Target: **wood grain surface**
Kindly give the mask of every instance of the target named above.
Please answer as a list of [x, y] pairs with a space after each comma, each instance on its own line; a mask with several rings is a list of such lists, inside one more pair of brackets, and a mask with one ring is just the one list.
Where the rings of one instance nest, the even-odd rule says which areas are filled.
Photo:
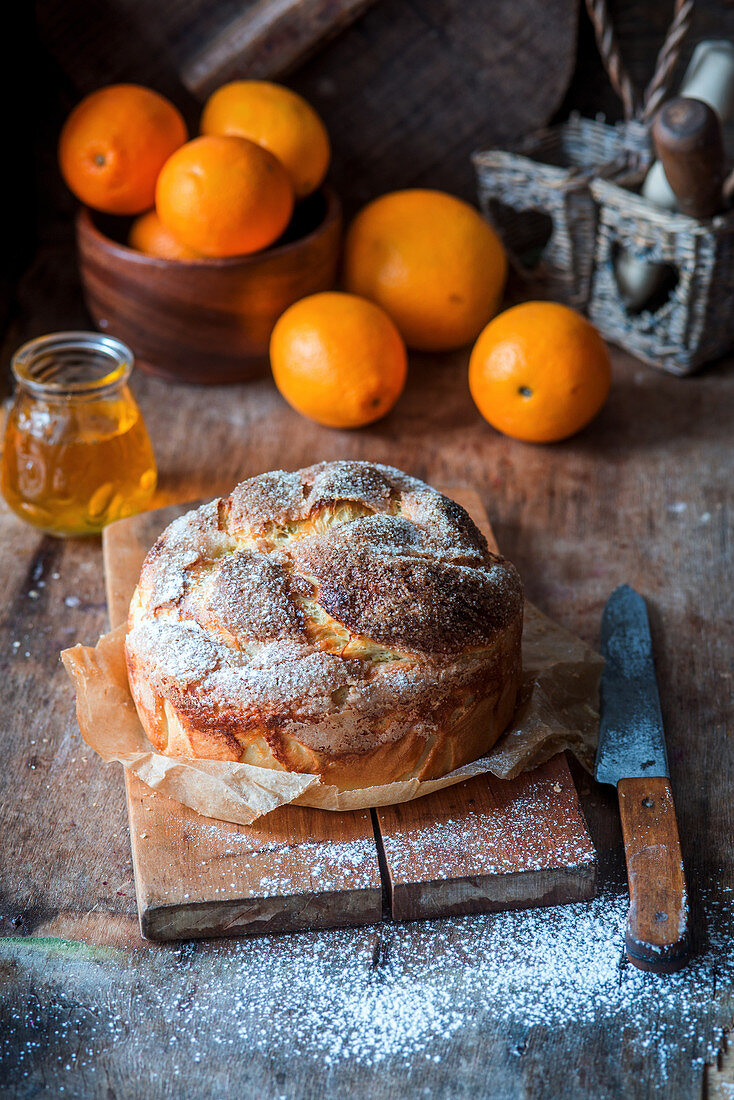
[[155, 792], [126, 772], [128, 812], [138, 908], [142, 934], [153, 940], [165, 941], [349, 926], [378, 922], [382, 917], [382, 887], [369, 810], [340, 814], [293, 806], [280, 807], [260, 822], [247, 827], [205, 818]]
[[663, 973], [676, 971], [687, 963], [690, 951], [689, 904], [671, 785], [666, 777], [623, 779], [617, 785], [630, 895], [630, 907], [626, 935], [627, 954], [631, 962], [642, 969]]
[[[125, 775], [135, 885], [141, 932], [153, 940], [174, 940], [360, 925], [385, 919], [402, 920], [570, 903], [595, 896], [597, 861], [566, 760], [561, 756], [509, 783], [488, 774], [420, 800], [374, 812], [333, 813], [288, 805], [272, 812], [249, 828], [206, 819], [149, 789], [129, 773]], [[123, 624], [145, 555], [163, 528], [188, 508], [177, 504], [120, 521], [105, 529], [102, 540], [110, 626]], [[467, 509], [496, 549], [493, 533], [478, 495], [471, 489], [440, 486]]]
[[577, 795], [565, 759], [559, 755], [546, 764], [514, 780], [499, 780], [484, 776], [415, 801], [375, 810], [389, 879], [389, 898], [393, 920], [407, 920], [568, 903], [593, 898], [596, 886], [596, 854], [579, 807]]
[[182, 66], [182, 78], [187, 87], [201, 99], [227, 81], [245, 76], [252, 78], [275, 78], [289, 72], [327, 40], [354, 21], [375, 0], [256, 0], [219, 29], [210, 39], [196, 45], [195, 52], [185, 60]]
[[[600, 952], [606, 939], [620, 966], [607, 979], [591, 978], [571, 926], [559, 933], [558, 974], [581, 967], [561, 1023], [551, 1028], [526, 1010], [549, 957], [549, 909], [528, 911], [510, 932], [502, 915], [435, 922], [417, 922], [382, 930], [332, 932], [264, 939], [273, 967], [292, 968], [292, 996], [304, 1015], [315, 992], [299, 976], [297, 957], [323, 975], [321, 993], [339, 1000], [382, 988], [381, 1012], [412, 987], [420, 1005], [433, 1003], [420, 975], [443, 956], [465, 959], [455, 974], [443, 976], [456, 1006], [446, 1033], [408, 1054], [325, 1059], [315, 1039], [296, 1056], [291, 1039], [276, 1030], [253, 1057], [253, 1020], [234, 1006], [258, 979], [258, 955], [204, 942], [192, 954], [139, 941], [122, 772], [99, 763], [77, 738], [72, 689], [58, 660], [58, 650], [76, 639], [93, 642], [107, 622], [100, 540], [53, 540], [24, 525], [2, 506], [0, 556], [5, 595], [0, 642], [4, 744], [0, 833], [13, 839], [0, 847], [4, 1027], [10, 1043], [6, 1070], [14, 1096], [60, 1084], [85, 1096], [119, 1096], [170, 1097], [178, 1061], [160, 1007], [178, 998], [199, 1007], [185, 1028], [202, 1059], [185, 1061], [188, 1091], [214, 1099], [236, 1083], [243, 1095], [295, 1097], [437, 1095], [453, 1098], [551, 1096], [700, 1096], [705, 1061], [714, 1061], [719, 1030], [734, 1023], [734, 999], [724, 960], [732, 953], [729, 888], [734, 887], [734, 754], [731, 736], [731, 523], [734, 362], [721, 363], [686, 381], [664, 376], [613, 350], [613, 391], [600, 417], [578, 437], [549, 448], [519, 444], [492, 432], [473, 408], [466, 384], [467, 354], [412, 357], [407, 390], [389, 418], [358, 432], [329, 431], [305, 421], [285, 405], [268, 379], [232, 388], [175, 386], [140, 374], [132, 380], [156, 447], [161, 477], [158, 504], [226, 491], [239, 479], [265, 469], [345, 456], [389, 461], [431, 481], [475, 484], [495, 523], [498, 542], [521, 571], [530, 600], [595, 646], [604, 602], [617, 583], [629, 582], [648, 599], [682, 848], [689, 879], [694, 956], [690, 967], [667, 979], [642, 974], [643, 981], [676, 983], [649, 989], [657, 1004], [640, 1019], [639, 971], [624, 966], [623, 917], [628, 905], [616, 797], [579, 776], [582, 804], [601, 860], [600, 895], [587, 925], [579, 907], [580, 930]], [[64, 238], [55, 238], [21, 285], [5, 353], [33, 334], [86, 323]], [[534, 979], [512, 969], [466, 986], [460, 967], [488, 967], [514, 935], [538, 957]], [[233, 992], [219, 1001], [218, 1016], [228, 1035], [216, 1043], [201, 990], [218, 981]], [[274, 1030], [278, 1000], [258, 1011]], [[337, 1024], [326, 1014], [319, 1033], [333, 1041]], [[100, 1026], [111, 1012], [121, 1021], [111, 1033]], [[141, 1069], [132, 1081], [127, 1068], [133, 1055]], [[317, 961], [330, 952], [329, 977]], [[80, 1049], [88, 1067], [70, 1059]], [[431, 1042], [441, 1062], [428, 1061]], [[43, 1051], [29, 1044], [44, 1035]]]
[[[511, 140], [544, 124], [560, 104], [574, 69], [578, 0], [500, 0], [476, 5], [454, 0], [379, 0], [286, 80], [319, 111], [329, 130], [333, 151], [331, 178], [350, 216], [358, 205], [386, 190], [417, 185], [446, 188], [474, 199], [475, 185], [469, 155], [476, 146]], [[229, 26], [252, 31], [256, 14], [264, 11], [272, 30], [284, 0], [234, 3], [229, 0], [181, 0], [174, 4], [152, 4], [145, 0], [114, 0], [91, 6], [83, 0], [40, 0], [37, 17], [39, 38], [60, 78], [51, 109], [62, 117], [76, 99], [103, 84], [127, 79], [150, 85], [174, 99], [187, 118], [192, 134], [196, 134], [201, 103], [185, 86], [185, 79], [198, 88], [201, 77], [198, 67], [203, 50], [205, 69], [224, 53], [230, 61], [221, 76], [263, 74], [262, 60], [244, 57], [238, 71], [228, 43]], [[309, 0], [305, 8], [321, 9], [336, 26], [334, 15], [354, 6], [353, 1], [325, 4]], [[284, 58], [289, 44], [281, 41], [277, 44]]]
[[[155, 441], [161, 476], [159, 504], [221, 490], [262, 469], [349, 455], [392, 462], [432, 481], [475, 484], [492, 515], [503, 550], [520, 568], [530, 600], [595, 646], [603, 604], [617, 583], [632, 583], [648, 600], [682, 850], [689, 879], [693, 952], [691, 966], [669, 977], [644, 974], [625, 963], [623, 931], [628, 899], [615, 794], [578, 775], [582, 805], [601, 858], [599, 899], [583, 905], [552, 909], [232, 941], [160, 946], [139, 941], [122, 775], [86, 753], [76, 731], [72, 691], [57, 652], [74, 639], [92, 642], [107, 625], [100, 540], [59, 542], [31, 530], [0, 505], [0, 537], [3, 766], [0, 773], [0, 1079], [8, 1097], [65, 1096], [162, 1100], [188, 1095], [213, 1100], [229, 1095], [312, 1100], [325, 1097], [572, 1100], [732, 1095], [734, 1063], [722, 1033], [733, 1028], [734, 744], [732, 721], [732, 528], [734, 359], [685, 380], [661, 375], [613, 349], [613, 387], [601, 416], [578, 437], [552, 447], [529, 447], [498, 436], [479, 418], [466, 388], [467, 355], [413, 356], [407, 389], [390, 418], [357, 433], [330, 432], [303, 421], [285, 407], [268, 381], [209, 392], [138, 376], [134, 385]], [[520, 128], [515, 113], [474, 76], [490, 73], [492, 23], [463, 53], [457, 33], [434, 15], [452, 6], [381, 1], [293, 79], [302, 91], [318, 88], [318, 106], [345, 138], [334, 171], [350, 204], [389, 187], [421, 180], [473, 194], [473, 179], [461, 149]], [[43, 59], [13, 39], [46, 96], [40, 119], [32, 96], [12, 101], [28, 123], [42, 122], [38, 146], [39, 228], [26, 173], [14, 173], [27, 218], [10, 227], [35, 259], [7, 305], [2, 362], [21, 341], [48, 331], [88, 325], [75, 272], [71, 202], [55, 187], [54, 135], [79, 92], [125, 75], [132, 53], [142, 62], [134, 75], [186, 100], [163, 33], [128, 6], [77, 7], [44, 1], [38, 7]], [[642, 84], [670, 19], [671, 3], [614, 0], [615, 24], [635, 78]], [[583, 15], [584, 47], [564, 110], [615, 110]], [[734, 6], [700, 0], [691, 41], [733, 34]], [[216, 29], [217, 5], [187, 0], [159, 11], [186, 20], [193, 34]], [[532, 109], [546, 94], [550, 113], [557, 83], [526, 79]], [[53, 39], [60, 33], [74, 49], [65, 70]], [[513, 4], [519, 28], [547, 31]], [[434, 58], [443, 52], [458, 59], [448, 78]], [[381, 59], [389, 75], [384, 91], [377, 80]], [[447, 126], [457, 142], [436, 140]], [[468, 5], [480, 20], [487, 7]]]
[[656, 115], [651, 131], [654, 148], [668, 182], [675, 196], [680, 212], [694, 218], [710, 218], [722, 211], [724, 204], [723, 186], [726, 173], [726, 165], [720, 117], [712, 107], [700, 100], [683, 97], [675, 97], [667, 102]]
[[730, 1040], [725, 1039], [715, 1064], [708, 1066], [705, 1080], [706, 1084], [706, 1100], [730, 1100], [734, 1090], [734, 1046]]

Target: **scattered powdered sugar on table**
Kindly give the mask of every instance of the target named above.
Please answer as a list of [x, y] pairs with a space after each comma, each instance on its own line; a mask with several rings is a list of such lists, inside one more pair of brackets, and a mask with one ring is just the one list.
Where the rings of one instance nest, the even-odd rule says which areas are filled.
[[[590, 903], [407, 925], [385, 925], [358, 951], [351, 950], [355, 933], [344, 931], [241, 942], [231, 949], [247, 978], [232, 988], [231, 1015], [213, 1023], [215, 1042], [229, 1043], [233, 1031], [251, 1048], [269, 1052], [291, 1044], [332, 1064], [346, 1058], [375, 1065], [386, 1059], [441, 1055], [454, 1034], [487, 1012], [523, 1026], [561, 1028], [591, 1024], [622, 1027], [643, 1047], [654, 1045], [660, 1071], [665, 1075], [672, 1044], [690, 1047], [693, 1057], [712, 1058], [716, 1052], [700, 1038], [703, 1016], [712, 995], [715, 967], [719, 982], [734, 982], [734, 959], [731, 955], [731, 913], [727, 928], [712, 929], [709, 950], [678, 975], [659, 977], [622, 964], [622, 934], [629, 901], [625, 892], [606, 892]], [[212, 1020], [207, 1003], [189, 1004], [187, 992], [182, 1003], [160, 1011], [192, 1030], [200, 1013]], [[725, 904], [709, 902], [710, 923], [722, 925]], [[224, 990], [212, 989], [212, 1008]], [[231, 971], [226, 967], [221, 977], [229, 984]]]
[[[734, 985], [732, 890], [711, 885], [701, 898], [708, 943], [687, 968], [669, 977], [643, 973], [623, 962], [623, 929], [629, 898], [618, 880], [591, 902], [553, 908], [415, 923], [123, 952], [77, 946], [86, 956], [77, 962], [68, 949], [62, 959], [30, 940], [0, 943], [0, 958], [10, 956], [28, 983], [28, 997], [5, 1022], [0, 1070], [20, 1081], [44, 1067], [42, 1079], [65, 1083], [64, 1096], [82, 1096], [98, 1051], [121, 1058], [133, 1034], [168, 1090], [176, 1076], [193, 1088], [199, 1063], [204, 1082], [208, 1068], [221, 1062], [232, 1067], [255, 1058], [264, 1077], [276, 1067], [286, 1081], [291, 1059], [314, 1081], [326, 1081], [329, 1072], [348, 1061], [356, 1074], [385, 1066], [409, 1083], [418, 1064], [432, 1063], [431, 1075], [441, 1073], [440, 1061], [476, 1052], [479, 1039], [510, 1044], [510, 1053], [520, 1059], [534, 1027], [541, 1037], [574, 1029], [592, 1061], [619, 1057], [639, 1066], [651, 1096], [682, 1066], [689, 1072], [714, 1059], [724, 1023], [722, 995]], [[75, 1069], [84, 1069], [85, 1080], [73, 1082]], [[455, 1095], [447, 1087], [435, 1094]]]

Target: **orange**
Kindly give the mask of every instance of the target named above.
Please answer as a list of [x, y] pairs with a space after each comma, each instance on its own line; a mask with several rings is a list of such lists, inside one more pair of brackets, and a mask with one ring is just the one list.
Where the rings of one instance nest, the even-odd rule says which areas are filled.
[[130, 247], [151, 256], [171, 260], [191, 261], [204, 258], [201, 255], [180, 242], [163, 226], [155, 210], [151, 210], [137, 218], [131, 227], [128, 239], [128, 243]]
[[287, 173], [275, 156], [261, 147], [243, 138], [228, 136], [204, 136], [193, 140], [176, 151], [163, 166], [156, 186], [156, 208], [162, 224], [184, 244], [205, 256], [222, 257], [251, 253], [269, 246], [281, 235], [290, 220], [294, 203], [293, 189]]
[[481, 413], [490, 424], [505, 434], [524, 441], [544, 443], [565, 439], [585, 427], [601, 409], [609, 393], [611, 372], [607, 348], [596, 329], [578, 313], [563, 305], [541, 301], [523, 303], [507, 310], [490, 322], [481, 334], [471, 353], [469, 379], [471, 393]]
[[407, 375], [407, 358], [405, 346], [394, 324], [383, 310], [362, 298], [340, 292], [324, 292], [304, 298], [289, 307], [276, 323], [270, 342], [270, 357], [274, 380], [281, 394], [298, 412], [326, 426], [341, 428], [356, 428], [376, 420], [391, 410], [402, 392]]
[[187, 139], [185, 123], [178, 110], [165, 98], [152, 90], [133, 84], [119, 84], [102, 88], [83, 99], [68, 117], [60, 135], [58, 153], [61, 172], [68, 186], [78, 199], [97, 210], [120, 215], [138, 214], [153, 206], [156, 180], [164, 163]]
[[499, 238], [472, 206], [450, 195], [432, 190], [405, 190], [384, 195], [367, 205], [353, 221], [346, 240], [345, 275], [347, 289], [377, 302], [390, 314], [410, 347], [436, 352], [462, 346], [474, 339], [498, 308], [506, 281], [507, 261]]
[[316, 189], [323, 181], [330, 162], [330, 145], [326, 128], [317, 113], [301, 96], [287, 88], [270, 82], [253, 80], [240, 80], [226, 84], [213, 93], [205, 105], [201, 121], [201, 133], [241, 136], [261, 145], [278, 157], [291, 177], [297, 198], [302, 198]]

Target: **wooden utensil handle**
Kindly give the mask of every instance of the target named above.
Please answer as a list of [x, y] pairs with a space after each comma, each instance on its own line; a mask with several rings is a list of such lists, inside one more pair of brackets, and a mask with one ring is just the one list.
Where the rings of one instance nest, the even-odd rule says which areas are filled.
[[668, 101], [659, 111], [652, 128], [652, 138], [658, 158], [662, 163], [666, 178], [676, 198], [681, 212], [695, 218], [709, 218], [721, 210], [725, 163], [721, 119], [708, 104], [696, 99], [679, 96]]
[[641, 969], [664, 973], [675, 971], [685, 965], [689, 956], [688, 900], [677, 825], [670, 783], [666, 777], [622, 779], [617, 786], [630, 892], [630, 907], [626, 936], [626, 947], [629, 960]]

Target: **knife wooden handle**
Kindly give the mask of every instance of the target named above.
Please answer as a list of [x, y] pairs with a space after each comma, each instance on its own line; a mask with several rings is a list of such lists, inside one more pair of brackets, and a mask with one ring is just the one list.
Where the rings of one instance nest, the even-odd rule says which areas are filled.
[[666, 777], [621, 779], [617, 786], [630, 892], [630, 908], [626, 933], [626, 949], [629, 960], [639, 968], [660, 973], [668, 973], [680, 969], [688, 960], [690, 949], [688, 900], [678, 831], [670, 782]]

